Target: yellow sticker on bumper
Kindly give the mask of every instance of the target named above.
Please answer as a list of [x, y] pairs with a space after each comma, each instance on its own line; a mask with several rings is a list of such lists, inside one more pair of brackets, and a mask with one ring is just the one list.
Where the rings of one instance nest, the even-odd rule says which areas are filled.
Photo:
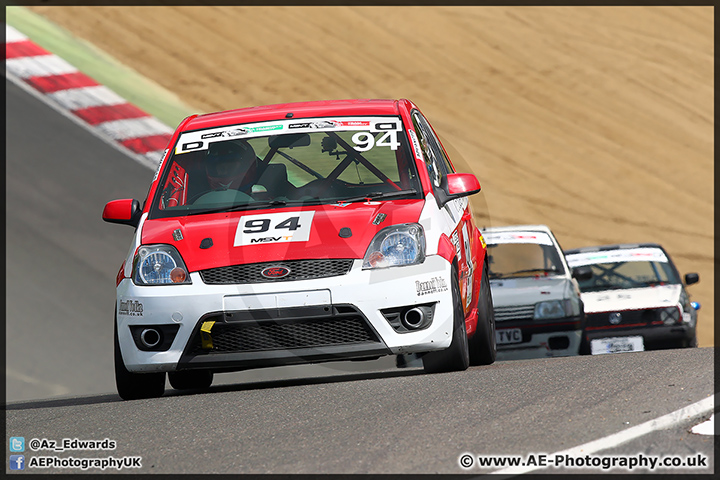
[[211, 350], [213, 347], [211, 332], [212, 328], [214, 325], [215, 321], [207, 321], [202, 324], [200, 332], [202, 348], [205, 349]]

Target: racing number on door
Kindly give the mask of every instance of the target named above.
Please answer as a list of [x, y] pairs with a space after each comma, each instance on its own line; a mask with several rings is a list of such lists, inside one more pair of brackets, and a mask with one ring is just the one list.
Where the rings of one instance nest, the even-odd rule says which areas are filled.
[[240, 217], [234, 241], [234, 246], [240, 246], [265, 243], [275, 243], [308, 241], [315, 211], [305, 212], [285, 212], [270, 214], [251, 215]]

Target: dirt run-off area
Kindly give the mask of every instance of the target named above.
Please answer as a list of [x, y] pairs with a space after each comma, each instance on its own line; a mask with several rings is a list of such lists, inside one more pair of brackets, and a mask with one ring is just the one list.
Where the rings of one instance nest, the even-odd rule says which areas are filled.
[[701, 282], [688, 288], [693, 300], [700, 302], [698, 334], [700, 346], [714, 345], [714, 7], [419, 7], [321, 7], [317, 6], [283, 7], [73, 7], [39, 6], [30, 8], [174, 93], [199, 113], [275, 103], [342, 98], [410, 98], [423, 110], [443, 140], [457, 170], [473, 172], [484, 188], [472, 201], [478, 225], [548, 224], [565, 248], [614, 243], [658, 242], [669, 251], [681, 273], [698, 272]]

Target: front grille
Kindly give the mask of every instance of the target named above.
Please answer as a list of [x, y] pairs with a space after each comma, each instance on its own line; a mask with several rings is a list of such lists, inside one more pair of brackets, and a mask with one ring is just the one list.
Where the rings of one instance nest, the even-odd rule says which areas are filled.
[[212, 353], [247, 352], [294, 349], [297, 348], [314, 348], [327, 346], [361, 344], [371, 342], [379, 342], [378, 337], [370, 327], [362, 314], [353, 307], [335, 308], [332, 316], [292, 318], [221, 323], [215, 323], [211, 329], [212, 349], [204, 349], [202, 345], [201, 333], [198, 329], [193, 336], [188, 352], [192, 355], [200, 355]]
[[535, 305], [527, 305], [525, 306], [497, 307], [494, 308], [494, 314], [496, 322], [515, 320], [532, 320], [534, 316]]
[[[243, 284], [273, 282], [292, 281], [332, 277], [347, 274], [352, 266], [353, 259], [315, 259], [313, 260], [296, 260], [258, 263], [229, 266], [210, 269], [200, 271], [201, 279], [207, 284]], [[282, 266], [289, 270], [289, 274], [281, 278], [265, 278], [260, 273], [265, 269], [273, 266]]]
[[[659, 313], [657, 309], [648, 309], [644, 310], [631, 310], [615, 312], [607, 312], [587, 314], [586, 327], [599, 327], [616, 326], [620, 327], [630, 325], [635, 325], [642, 326], [650, 324], [654, 321], [659, 321]], [[619, 322], [615, 321], [611, 323], [611, 315], [619, 313], [620, 317]]]

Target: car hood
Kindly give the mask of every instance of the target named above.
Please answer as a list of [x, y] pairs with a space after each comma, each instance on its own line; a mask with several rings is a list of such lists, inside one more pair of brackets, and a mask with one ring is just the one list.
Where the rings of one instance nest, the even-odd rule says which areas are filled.
[[491, 280], [491, 289], [494, 307], [501, 307], [523, 305], [530, 305], [542, 301], [563, 299], [568, 297], [571, 290], [569, 278], [561, 276], [556, 276], [552, 277], [528, 277]]
[[[283, 260], [312, 259], [358, 259], [363, 257], [372, 239], [379, 230], [393, 225], [418, 221], [425, 200], [416, 199], [379, 202], [358, 202], [354, 203], [291, 207], [198, 215], [173, 218], [148, 220], [143, 224], [141, 240], [143, 244], [170, 244], [178, 249], [189, 271], [195, 271], [230, 265]], [[266, 218], [271, 228], [294, 216], [301, 218], [298, 223], [301, 241], [286, 241], [280, 238], [281, 233], [285, 235], [291, 232], [292, 223], [285, 223], [285, 230], [271, 230], [250, 240], [237, 240], [238, 229], [244, 230], [250, 216], [255, 220], [250, 230], [262, 229]], [[376, 226], [372, 221], [383, 217], [380, 213], [386, 216]], [[350, 237], [346, 229], [340, 237], [341, 229], [350, 228]]]
[[612, 290], [607, 290], [596, 292], [587, 292], [581, 294], [586, 313], [592, 313], [612, 311], [632, 310], [672, 306], [679, 302], [681, 290], [681, 285], [675, 284], [641, 288]]

